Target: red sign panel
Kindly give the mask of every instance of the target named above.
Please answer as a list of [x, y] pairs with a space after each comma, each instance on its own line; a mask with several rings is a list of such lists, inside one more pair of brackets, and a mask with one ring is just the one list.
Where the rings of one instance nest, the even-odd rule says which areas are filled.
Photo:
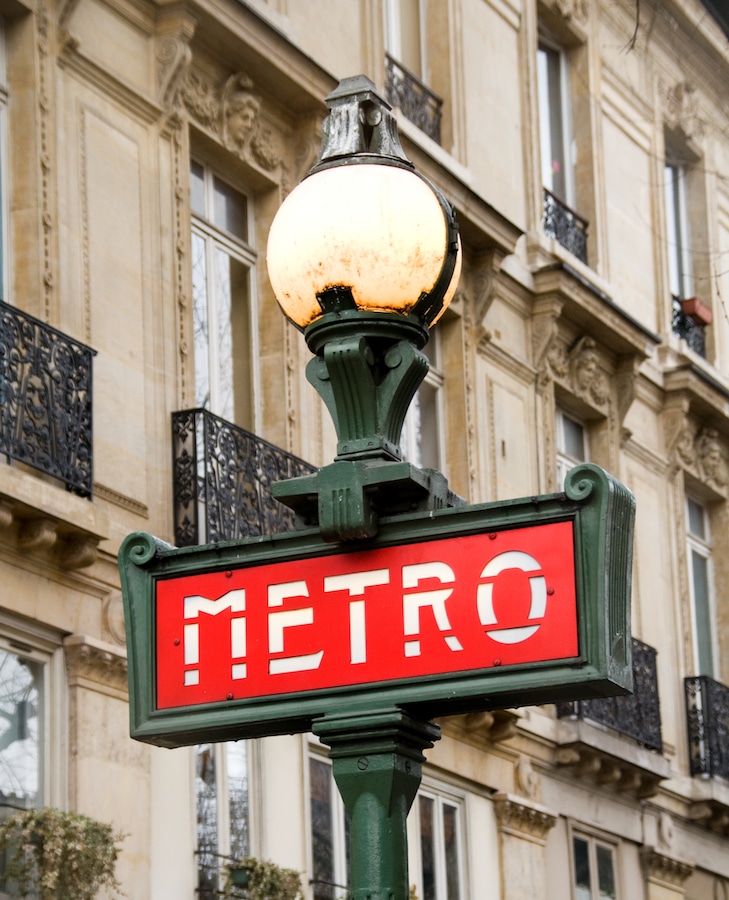
[[157, 709], [161, 709], [476, 670], [535, 662], [569, 659], [578, 656], [578, 642], [573, 525], [569, 521], [491, 533], [448, 538], [384, 548], [159, 580], [156, 586], [156, 633]]

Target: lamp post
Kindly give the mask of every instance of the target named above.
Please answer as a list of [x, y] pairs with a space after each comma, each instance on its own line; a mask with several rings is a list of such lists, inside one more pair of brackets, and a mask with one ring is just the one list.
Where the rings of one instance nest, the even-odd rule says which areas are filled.
[[271, 226], [267, 259], [271, 285], [284, 314], [301, 330], [315, 356], [307, 367], [307, 377], [329, 408], [338, 436], [336, 460], [315, 475], [276, 484], [273, 494], [311, 524], [318, 524], [323, 540], [336, 541], [373, 537], [381, 515], [457, 504], [443, 476], [434, 470], [421, 470], [401, 460], [400, 437], [407, 408], [428, 370], [428, 359], [421, 351], [433, 326], [454, 296], [461, 266], [460, 239], [453, 209], [436, 188], [416, 172], [402, 150], [392, 110], [366, 76], [344, 79], [327, 100], [330, 111], [324, 125], [324, 139], [319, 161], [283, 203]]
[[[329, 97], [321, 156], [309, 174], [285, 200], [271, 225], [267, 258], [270, 282], [286, 317], [301, 331], [314, 355], [305, 372], [331, 413], [338, 437], [336, 460], [313, 475], [272, 485], [274, 495], [319, 529], [324, 541], [351, 541], [375, 536], [380, 516], [459, 504], [439, 471], [419, 469], [401, 459], [400, 436], [409, 404], [428, 370], [428, 358], [421, 352], [432, 327], [454, 296], [461, 266], [461, 247], [454, 211], [440, 192], [416, 172], [402, 150], [392, 110], [368, 78], [360, 76], [343, 80]], [[392, 707], [322, 717], [314, 721], [314, 732], [329, 746], [335, 780], [351, 818], [350, 896], [355, 900], [406, 900], [408, 895], [406, 818], [420, 783], [423, 752], [441, 735], [437, 726]]]

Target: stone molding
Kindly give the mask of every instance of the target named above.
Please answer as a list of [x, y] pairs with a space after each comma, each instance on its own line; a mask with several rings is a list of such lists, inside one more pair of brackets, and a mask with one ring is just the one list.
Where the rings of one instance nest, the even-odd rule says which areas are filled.
[[82, 686], [115, 696], [127, 696], [127, 661], [125, 648], [108, 644], [85, 635], [77, 634], [66, 638], [63, 643], [69, 686], [74, 687]]
[[646, 879], [650, 882], [675, 891], [682, 896], [685, 883], [695, 867], [687, 861], [668, 856], [654, 848], [647, 847], [642, 850], [642, 861]]
[[557, 816], [546, 808], [520, 797], [504, 793], [496, 793], [493, 798], [498, 823], [502, 833], [507, 834], [534, 842], [544, 846], [549, 830], [556, 824]]

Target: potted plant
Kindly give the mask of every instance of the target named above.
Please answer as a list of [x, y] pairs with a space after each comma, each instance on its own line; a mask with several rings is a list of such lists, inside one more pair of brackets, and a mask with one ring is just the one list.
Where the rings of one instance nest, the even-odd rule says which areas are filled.
[[249, 900], [303, 900], [300, 875], [296, 870], [280, 867], [272, 862], [246, 856], [243, 860], [232, 862], [227, 868], [227, 881], [224, 895], [229, 898], [243, 896]]
[[55, 808], [47, 807], [17, 812], [0, 824], [0, 852], [4, 851], [6, 856], [5, 881], [13, 886], [13, 894], [23, 898], [32, 897], [38, 900], [93, 900], [102, 887], [109, 888], [112, 896], [118, 896], [119, 884], [114, 874], [122, 834], [115, 833], [111, 825], [98, 822], [84, 815], [64, 812]]

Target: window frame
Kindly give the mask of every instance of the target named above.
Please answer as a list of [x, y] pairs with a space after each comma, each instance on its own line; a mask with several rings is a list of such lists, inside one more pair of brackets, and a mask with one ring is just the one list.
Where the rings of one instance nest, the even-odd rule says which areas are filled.
[[[684, 503], [686, 545], [686, 558], [691, 618], [692, 648], [695, 674], [708, 676], [720, 681], [720, 658], [716, 629], [717, 616], [714, 577], [713, 546], [710, 512], [706, 504], [688, 491]], [[702, 604], [709, 621], [699, 622], [699, 607], [696, 594], [697, 580], [694, 565], [694, 554], [706, 561], [706, 583], [707, 595]], [[699, 535], [691, 530], [691, 503], [701, 512], [704, 535]], [[709, 666], [702, 650], [701, 632], [705, 632], [703, 636], [703, 643], [708, 643], [708, 651], [710, 655]]]
[[[442, 426], [445, 414], [444, 393], [445, 377], [440, 363], [441, 349], [441, 331], [435, 331], [431, 333], [429, 341], [424, 350], [429, 360], [429, 370], [412, 400], [404, 421], [401, 437], [401, 450], [403, 458], [419, 467], [428, 468], [444, 471], [445, 463], [444, 430]], [[434, 391], [435, 420], [434, 429], [435, 444], [424, 453], [420, 438], [422, 431], [417, 420], [419, 416], [421, 391], [425, 388]], [[432, 452], [434, 459], [428, 459]], [[410, 451], [414, 446], [415, 452]]]
[[[563, 490], [567, 472], [576, 465], [590, 461], [590, 436], [589, 429], [585, 421], [567, 409], [558, 405], [555, 414], [555, 451], [558, 489]], [[578, 458], [568, 452], [566, 446], [564, 422], [565, 418], [582, 429], [584, 458]]]
[[[677, 160], [669, 152], [664, 163], [664, 192], [666, 235], [666, 247], [668, 270], [668, 283], [671, 294], [679, 299], [686, 299], [692, 297], [695, 291], [693, 265], [691, 250], [691, 228], [688, 207], [688, 191], [689, 167], [684, 163]], [[669, 180], [669, 170], [672, 174]]]
[[[253, 194], [223, 175], [218, 167], [210, 164], [204, 156], [192, 152], [189, 159], [190, 181], [193, 164], [203, 169], [203, 215], [193, 209], [192, 195], [190, 199], [191, 282], [192, 288], [191, 306], [193, 345], [193, 366], [197, 369], [197, 341], [195, 335], [195, 311], [196, 307], [193, 266], [195, 253], [193, 244], [196, 236], [204, 242], [206, 315], [208, 326], [207, 351], [207, 379], [210, 399], [205, 409], [255, 433], [258, 423], [258, 399], [260, 395], [260, 371], [256, 362], [259, 358], [257, 283], [258, 253], [254, 242], [255, 230], [254, 198]], [[226, 411], [221, 399], [219, 342], [210, 338], [210, 334], [217, 334], [218, 312], [215, 289], [216, 283], [215, 255], [218, 249], [246, 269], [248, 284], [248, 307], [245, 326], [249, 337], [249, 365], [247, 396], [249, 411], [245, 421], [238, 421], [235, 412], [235, 371], [230, 372], [233, 388], [233, 411]], [[216, 224], [214, 201], [216, 180], [233, 190], [244, 198], [246, 203], [246, 240]], [[196, 406], [200, 405], [197, 396], [197, 374], [195, 380]]]
[[[576, 209], [575, 158], [575, 150], [569, 54], [557, 40], [540, 29], [537, 47], [537, 98], [540, 171], [540, 178], [543, 186], [571, 209]], [[545, 176], [551, 169], [554, 158], [553, 145], [553, 135], [555, 124], [559, 124], [559, 129], [562, 146], [562, 157], [559, 161], [564, 169], [564, 195], [555, 185], [553, 175]], [[559, 83], [556, 87], [556, 93], [559, 97], [559, 123], [554, 123], [551, 111], [550, 95], [554, 92], [553, 80], [549, 76], [550, 68], [548, 63], [549, 57], [556, 58]], [[544, 71], [547, 76], [546, 84], [542, 74], [541, 53], [548, 60]], [[545, 137], [548, 137], [548, 146], [545, 146]], [[551, 156], [549, 164], [546, 160]]]
[[426, 10], [424, 0], [417, 0], [418, 33], [417, 38], [419, 59], [417, 66], [413, 66], [413, 61], [410, 54], [404, 52], [403, 39], [404, 24], [401, 9], [401, 0], [382, 0], [383, 6], [384, 34], [386, 51], [399, 63], [413, 75], [425, 84], [429, 84], [429, 72], [427, 47]]
[[[252, 855], [254, 846], [255, 825], [254, 794], [255, 764], [258, 758], [257, 741], [250, 739], [239, 741], [207, 742], [212, 747], [215, 769], [216, 809], [216, 827], [217, 849], [215, 856], [220, 862], [218, 878], [218, 890], [222, 890], [224, 885], [223, 861], [233, 858], [231, 852], [230, 813], [230, 794], [227, 777], [228, 771], [227, 747], [245, 745], [246, 753], [248, 820], [247, 825], [247, 847], [244, 856]], [[200, 889], [200, 876], [201, 872], [198, 825], [198, 794], [196, 786], [197, 772], [197, 756], [198, 748], [206, 744], [191, 746], [190, 758], [191, 763], [193, 818], [195, 824], [194, 841], [195, 867], [195, 896], [203, 896], [208, 891]]]
[[458, 891], [457, 900], [467, 900], [469, 894], [466, 852], [467, 844], [467, 793], [425, 774], [424, 775], [408, 816], [408, 834], [411, 860], [410, 881], [415, 885], [418, 898], [424, 898], [422, 843], [420, 812], [420, 800], [423, 798], [435, 801], [434, 811], [436, 867], [435, 900], [454, 900], [448, 896], [446, 873], [447, 866], [443, 841], [443, 805], [452, 806], [456, 812]]
[[327, 754], [327, 749], [315, 736], [310, 734], [306, 742], [306, 773], [305, 778], [306, 800], [306, 814], [308, 850], [307, 855], [310, 868], [309, 884], [312, 898], [316, 897], [316, 884], [323, 883], [315, 880], [316, 867], [314, 856], [315, 850], [312, 815], [312, 803], [311, 766], [312, 762], [326, 766], [329, 771], [330, 809], [332, 836], [332, 862], [333, 874], [331, 900], [345, 900], [349, 891], [349, 862], [347, 856], [347, 838], [346, 809], [334, 778], [331, 762]]
[[570, 823], [569, 832], [569, 854], [571, 894], [572, 900], [578, 900], [576, 878], [575, 840], [581, 840], [587, 843], [590, 867], [590, 882], [591, 900], [600, 900], [598, 876], [597, 853], [598, 846], [610, 850], [612, 862], [612, 871], [615, 888], [615, 900], [623, 900], [624, 896], [621, 883], [620, 848], [620, 840], [588, 829], [577, 823]]

